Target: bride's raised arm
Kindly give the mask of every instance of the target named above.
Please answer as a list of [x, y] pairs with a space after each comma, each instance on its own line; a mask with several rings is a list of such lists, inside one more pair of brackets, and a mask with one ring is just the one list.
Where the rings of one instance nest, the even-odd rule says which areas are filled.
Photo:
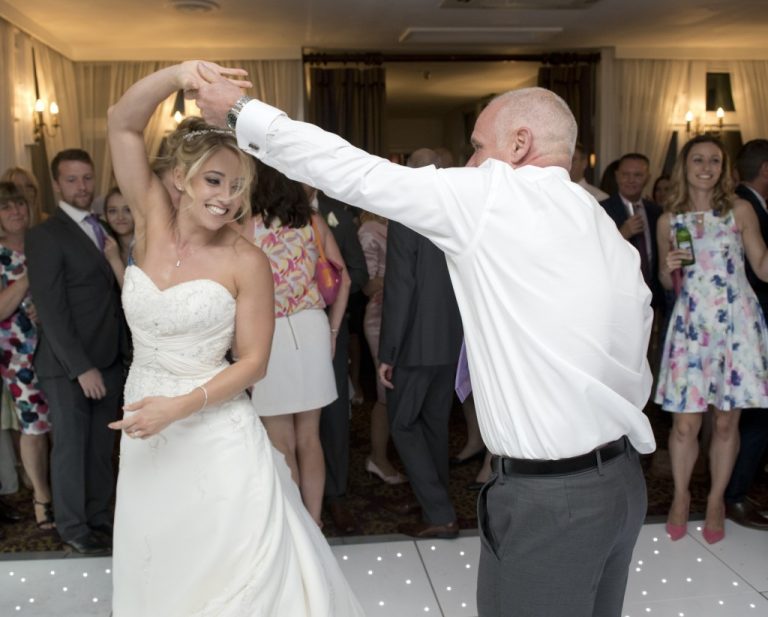
[[[147, 226], [148, 220], [159, 219], [166, 222], [172, 213], [170, 198], [157, 176], [151, 170], [147, 156], [143, 133], [156, 107], [171, 94], [181, 89], [191, 93], [197, 89], [201, 82], [199, 74], [200, 61], [188, 61], [158, 71], [138, 81], [127, 90], [116, 104], [108, 110], [108, 138], [115, 176], [118, 184], [130, 207], [136, 224], [137, 237], [143, 237], [143, 232], [147, 227], [156, 228], [154, 224]], [[219, 74], [232, 78], [232, 82], [239, 87], [250, 87], [250, 82], [234, 78], [246, 76], [245, 71], [238, 69], [227, 69], [216, 64], [205, 61], [206, 66]]]

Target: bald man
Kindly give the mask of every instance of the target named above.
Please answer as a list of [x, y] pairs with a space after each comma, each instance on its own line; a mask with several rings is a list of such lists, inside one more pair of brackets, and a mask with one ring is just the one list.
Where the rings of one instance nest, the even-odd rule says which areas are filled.
[[[387, 390], [387, 409], [392, 437], [422, 512], [422, 521], [418, 523], [403, 522], [398, 528], [399, 532], [418, 538], [455, 538], [460, 531], [449, 493], [449, 423], [456, 369], [462, 338], [461, 319], [447, 268], [445, 255], [428, 239], [396, 221], [391, 221], [388, 226], [380, 343], [378, 353], [380, 378]], [[439, 154], [430, 149], [422, 148], [412, 153], [407, 162], [409, 167], [439, 166]]]
[[614, 223], [587, 193], [570, 181], [569, 172], [576, 136], [576, 123], [564, 100], [541, 88], [520, 89], [497, 97], [479, 114], [472, 137], [474, 152], [466, 168], [404, 167], [370, 155], [319, 128], [287, 118], [281, 111], [246, 97], [223, 77], [201, 65], [201, 85], [195, 93], [206, 120], [218, 125], [230, 124], [242, 148], [293, 178], [322, 188], [325, 192], [399, 222], [425, 236], [444, 251], [463, 322], [477, 413], [484, 442], [494, 455], [494, 475], [480, 492], [478, 507], [481, 547], [477, 600], [480, 617], [576, 617], [620, 615], [633, 547], [644, 519], [647, 500], [638, 454], [656, 449], [650, 425], [641, 410], [649, 397], [652, 380], [646, 357], [651, 322], [650, 293], [641, 276], [638, 252], [617, 233]]

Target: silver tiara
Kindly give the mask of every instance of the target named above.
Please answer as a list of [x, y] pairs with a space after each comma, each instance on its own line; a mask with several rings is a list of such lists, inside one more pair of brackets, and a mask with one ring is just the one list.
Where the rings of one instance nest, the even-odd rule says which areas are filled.
[[235, 137], [234, 131], [226, 129], [210, 128], [205, 129], [196, 130], [186, 133], [183, 137], [184, 141], [188, 141], [199, 136], [212, 133], [218, 134], [226, 136]]

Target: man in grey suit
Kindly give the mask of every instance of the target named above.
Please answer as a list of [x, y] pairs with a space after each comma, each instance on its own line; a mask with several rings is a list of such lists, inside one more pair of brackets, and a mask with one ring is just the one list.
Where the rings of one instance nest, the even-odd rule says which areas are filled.
[[[379, 355], [379, 375], [387, 389], [387, 407], [392, 438], [404, 465], [415, 495], [421, 507], [424, 521], [419, 525], [401, 524], [399, 532], [419, 538], [452, 538], [458, 535], [456, 515], [448, 493], [449, 467], [448, 426], [453, 397], [454, 377], [462, 339], [461, 320], [443, 252], [429, 240], [401, 224], [390, 221], [387, 236], [387, 251]], [[419, 149], [408, 160], [409, 167], [422, 167], [438, 163], [438, 157], [431, 149]]]
[[[326, 475], [324, 496], [326, 507], [338, 532], [342, 534], [360, 533], [359, 525], [347, 507], [345, 501], [349, 470], [349, 422], [350, 408], [349, 385], [349, 320], [347, 314], [340, 324], [333, 361], [338, 398], [321, 410], [320, 433], [326, 467]], [[319, 211], [327, 222], [341, 253], [351, 280], [350, 294], [360, 291], [368, 281], [368, 273], [364, 255], [357, 234], [357, 229], [351, 214], [343, 203], [319, 193], [317, 197]]]
[[106, 425], [117, 418], [122, 389], [127, 340], [117, 281], [103, 254], [105, 232], [90, 211], [94, 193], [94, 171], [90, 156], [84, 150], [70, 149], [57, 154], [51, 165], [55, 189], [60, 197], [59, 206], [49, 219], [28, 232], [25, 243], [30, 289], [41, 323], [40, 341], [34, 360], [35, 368], [50, 405], [54, 437], [51, 464], [53, 498], [57, 529], [64, 543], [80, 553], [92, 554], [108, 551], [112, 528], [110, 502], [114, 487], [112, 457], [115, 435]]

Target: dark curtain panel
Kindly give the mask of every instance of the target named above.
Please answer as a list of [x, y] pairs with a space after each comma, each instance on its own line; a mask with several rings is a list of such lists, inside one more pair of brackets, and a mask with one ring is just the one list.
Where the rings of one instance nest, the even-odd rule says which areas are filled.
[[310, 80], [309, 121], [329, 131], [337, 133], [354, 145], [374, 154], [385, 156], [384, 130], [385, 82], [385, 71], [382, 67], [361, 69], [357, 68], [327, 69], [312, 67], [310, 71]]
[[[595, 152], [595, 122], [597, 94], [596, 89], [596, 83], [597, 63], [573, 63], [558, 65], [545, 65], [540, 67], [538, 75], [538, 85], [551, 90], [563, 98], [572, 110], [578, 124], [578, 141], [582, 143], [587, 153]], [[592, 171], [589, 167], [586, 174], [588, 181], [593, 182], [591, 175]]]

